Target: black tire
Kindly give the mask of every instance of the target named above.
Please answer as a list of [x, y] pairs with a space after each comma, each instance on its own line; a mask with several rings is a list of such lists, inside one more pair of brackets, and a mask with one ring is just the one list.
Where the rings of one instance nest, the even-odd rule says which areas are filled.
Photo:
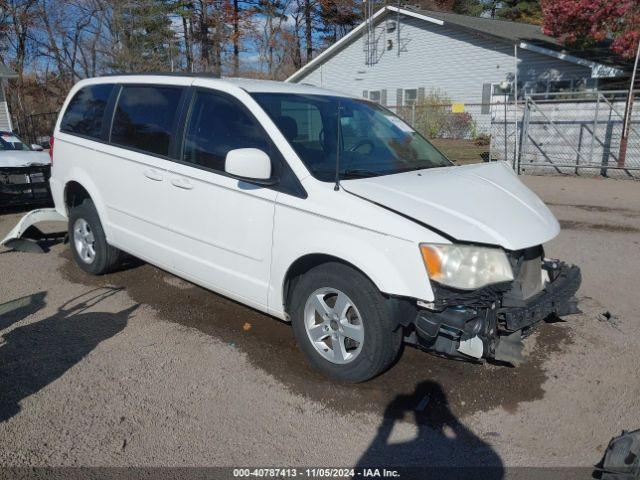
[[[108, 244], [96, 209], [93, 203], [90, 199], [86, 199], [79, 205], [71, 208], [69, 213], [68, 236], [74, 259], [80, 268], [89, 273], [95, 275], [100, 275], [114, 271], [120, 265], [123, 255], [120, 250]], [[94, 239], [93, 246], [95, 253], [91, 261], [83, 260], [76, 246], [76, 242], [74, 226], [78, 220], [84, 220], [88, 225]]]
[[[387, 370], [397, 358], [402, 344], [403, 333], [401, 328], [393, 322], [386, 300], [373, 283], [359, 271], [340, 263], [332, 262], [316, 266], [297, 279], [292, 292], [290, 309], [295, 337], [299, 347], [312, 367], [331, 378], [340, 382], [355, 383], [366, 381]], [[317, 290], [326, 287], [344, 292], [350, 298], [360, 314], [365, 333], [361, 351], [350, 363], [336, 364], [324, 358], [314, 347], [305, 327], [305, 306], [308, 298]]]

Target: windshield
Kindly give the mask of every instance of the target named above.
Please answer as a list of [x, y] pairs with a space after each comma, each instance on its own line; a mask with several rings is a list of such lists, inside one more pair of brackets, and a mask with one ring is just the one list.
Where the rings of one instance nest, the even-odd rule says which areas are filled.
[[32, 150], [21, 139], [14, 134], [9, 132], [0, 132], [0, 151], [6, 150], [10, 150], [14, 151], [17, 150], [22, 151], [26, 150], [27, 151]]
[[339, 156], [340, 177], [344, 179], [384, 175], [408, 171], [453, 165], [444, 155], [405, 122], [383, 107], [367, 101], [337, 96], [266, 93], [252, 93], [254, 98], [270, 116], [315, 178], [325, 181], [335, 181], [336, 157]]

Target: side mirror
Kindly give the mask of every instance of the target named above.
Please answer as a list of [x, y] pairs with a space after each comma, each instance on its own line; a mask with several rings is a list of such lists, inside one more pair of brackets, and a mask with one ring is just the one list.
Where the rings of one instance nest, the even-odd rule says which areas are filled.
[[31, 144], [31, 149], [35, 151], [39, 151], [40, 152], [44, 150], [44, 149], [41, 145], [35, 144]]
[[225, 163], [225, 172], [230, 175], [237, 178], [264, 184], [270, 183], [271, 177], [271, 161], [268, 155], [260, 149], [252, 148], [241, 148], [229, 151], [226, 156]]

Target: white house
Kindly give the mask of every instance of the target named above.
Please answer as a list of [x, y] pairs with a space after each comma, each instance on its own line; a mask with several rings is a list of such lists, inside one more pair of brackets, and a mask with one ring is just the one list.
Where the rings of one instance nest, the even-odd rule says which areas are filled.
[[524, 92], [538, 92], [587, 89], [596, 88], [603, 78], [612, 78], [626, 75], [622, 67], [605, 61], [599, 57], [595, 60], [586, 52], [580, 56], [567, 53], [555, 39], [542, 34], [539, 26], [456, 14], [386, 6], [286, 80], [290, 82], [307, 83], [368, 98], [389, 106], [410, 105], [432, 89], [440, 89], [454, 102], [473, 103], [486, 105], [507, 95], [498, 85], [506, 81], [512, 86], [517, 77], [518, 97]]
[[5, 93], [6, 85], [8, 79], [17, 77], [17, 74], [1, 63], [0, 64], [0, 131], [12, 131], [12, 124]]

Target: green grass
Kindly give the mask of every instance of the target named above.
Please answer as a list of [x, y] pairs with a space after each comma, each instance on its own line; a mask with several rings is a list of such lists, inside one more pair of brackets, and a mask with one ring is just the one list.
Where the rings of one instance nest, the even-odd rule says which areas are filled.
[[482, 163], [484, 161], [481, 155], [489, 152], [489, 145], [477, 146], [473, 140], [449, 139], [431, 139], [430, 141], [446, 155], [451, 160], [458, 164]]

